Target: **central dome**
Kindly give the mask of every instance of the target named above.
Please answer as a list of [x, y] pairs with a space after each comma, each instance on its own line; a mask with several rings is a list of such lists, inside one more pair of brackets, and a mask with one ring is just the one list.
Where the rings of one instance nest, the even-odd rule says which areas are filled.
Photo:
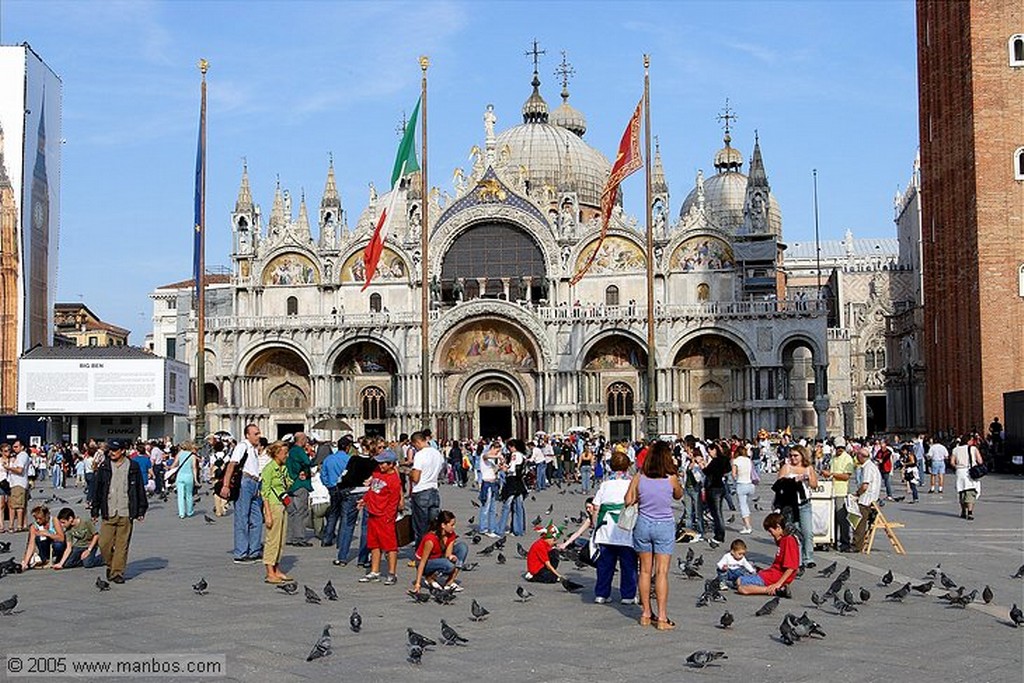
[[510, 152], [509, 168], [525, 167], [533, 192], [549, 185], [555, 192], [566, 180], [576, 189], [580, 203], [595, 208], [599, 207], [601, 194], [609, 174], [611, 165], [603, 154], [583, 141], [578, 135], [563, 127], [541, 122], [532, 122], [515, 126], [502, 132], [496, 139], [496, 148], [501, 151], [507, 145]]

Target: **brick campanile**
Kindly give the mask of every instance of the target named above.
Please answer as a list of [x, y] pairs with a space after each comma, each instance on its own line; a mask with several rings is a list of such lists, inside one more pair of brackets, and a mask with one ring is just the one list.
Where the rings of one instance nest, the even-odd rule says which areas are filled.
[[977, 428], [981, 432], [994, 416], [1002, 416], [1002, 393], [1024, 388], [1024, 223], [1024, 21], [1024, 2], [1015, 0], [917, 0], [917, 10], [925, 318], [924, 350], [926, 362], [928, 423], [933, 430]]

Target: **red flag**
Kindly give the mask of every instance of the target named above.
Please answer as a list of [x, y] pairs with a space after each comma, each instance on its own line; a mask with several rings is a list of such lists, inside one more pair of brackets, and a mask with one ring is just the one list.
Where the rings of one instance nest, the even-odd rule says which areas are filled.
[[617, 196], [620, 183], [643, 165], [640, 144], [641, 118], [643, 103], [642, 97], [621, 138], [617, 155], [601, 197], [601, 233], [597, 244], [586, 262], [570, 281], [570, 285], [574, 285], [586, 274], [596, 257], [599, 249], [606, 236], [609, 219]]

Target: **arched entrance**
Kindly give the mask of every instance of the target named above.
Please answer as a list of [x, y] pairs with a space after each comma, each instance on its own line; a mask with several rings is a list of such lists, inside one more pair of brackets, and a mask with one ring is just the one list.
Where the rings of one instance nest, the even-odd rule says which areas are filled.
[[334, 414], [349, 421], [357, 434], [384, 436], [388, 434], [387, 426], [391, 411], [397, 400], [397, 364], [390, 351], [381, 345], [370, 341], [357, 341], [345, 347], [333, 361], [329, 380], [330, 404]]
[[488, 380], [480, 383], [479, 388], [474, 391], [472, 401], [475, 408], [470, 412], [475, 413], [478, 427], [478, 435], [486, 439], [490, 439], [498, 437], [507, 438], [513, 436], [515, 399], [513, 390], [505, 383], [492, 380]]
[[782, 388], [789, 403], [783, 424], [791, 428], [794, 435], [806, 437], [824, 436], [824, 422], [827, 403], [821, 400], [827, 393], [827, 366], [812, 344], [807, 340], [798, 337], [789, 340], [782, 348], [781, 356], [783, 376]]
[[676, 355], [674, 365], [680, 374], [680, 385], [683, 389], [683, 430], [706, 439], [714, 439], [743, 431], [741, 403], [746, 399], [744, 376], [749, 360], [745, 352], [732, 340], [722, 335], [706, 334], [694, 338], [685, 343]]
[[611, 442], [629, 441], [634, 437], [636, 420], [641, 416], [634, 414], [643, 374], [647, 364], [647, 353], [635, 339], [624, 334], [612, 334], [600, 339], [587, 350], [583, 360], [580, 377], [580, 403], [584, 405], [603, 406], [604, 415], [583, 410], [578, 417], [581, 425], [606, 423], [607, 428], [605, 432]]
[[272, 433], [278, 438], [304, 430], [312, 392], [312, 387], [308, 365], [296, 352], [288, 348], [274, 347], [259, 352], [247, 364], [243, 390], [250, 405], [265, 406], [272, 422]]

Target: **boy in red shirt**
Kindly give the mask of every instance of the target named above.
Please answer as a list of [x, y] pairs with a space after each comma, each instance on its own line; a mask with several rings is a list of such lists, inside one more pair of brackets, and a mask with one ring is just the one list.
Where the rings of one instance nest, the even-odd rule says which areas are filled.
[[557, 568], [559, 561], [558, 551], [554, 547], [556, 541], [561, 534], [561, 530], [552, 524], [539, 529], [541, 536], [529, 549], [527, 557], [527, 571], [522, 577], [528, 581], [543, 583], [557, 583], [563, 577], [558, 573]]
[[740, 577], [737, 581], [737, 592], [744, 595], [777, 595], [781, 597], [791, 597], [788, 585], [794, 580], [800, 564], [800, 549], [796, 538], [786, 533], [783, 516], [779, 513], [771, 513], [764, 518], [763, 526], [777, 543], [778, 550], [771, 566], [755, 574]]
[[392, 450], [386, 450], [375, 457], [377, 468], [373, 473], [369, 485], [369, 489], [358, 504], [368, 514], [367, 533], [367, 547], [371, 552], [371, 570], [358, 581], [365, 583], [381, 581], [380, 566], [382, 552], [387, 552], [388, 573], [383, 580], [384, 585], [394, 585], [397, 579], [396, 575], [398, 548], [396, 528], [396, 517], [399, 509], [403, 508], [403, 500], [401, 480], [397, 472], [397, 456]]

